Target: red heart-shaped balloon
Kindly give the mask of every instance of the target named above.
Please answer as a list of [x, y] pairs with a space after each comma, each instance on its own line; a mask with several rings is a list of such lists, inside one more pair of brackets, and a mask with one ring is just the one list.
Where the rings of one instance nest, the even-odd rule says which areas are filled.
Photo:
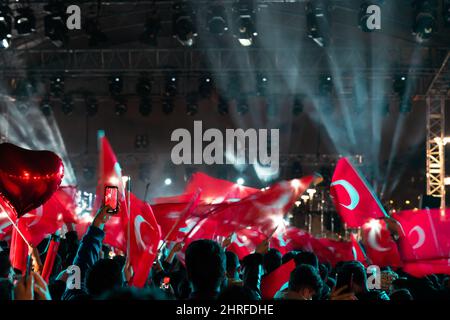
[[64, 168], [62, 160], [55, 153], [48, 151], [34, 151], [25, 149], [9, 143], [4, 143], [0, 145], [0, 192], [6, 197], [17, 212], [18, 217], [40, 206], [48, 200], [57, 189], [61, 183], [64, 173]]

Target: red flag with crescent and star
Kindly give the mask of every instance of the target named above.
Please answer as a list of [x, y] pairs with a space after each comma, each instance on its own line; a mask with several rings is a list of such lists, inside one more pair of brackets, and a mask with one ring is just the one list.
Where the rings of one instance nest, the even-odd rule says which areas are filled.
[[127, 229], [128, 217], [127, 204], [125, 192], [125, 186], [122, 179], [122, 170], [114, 152], [104, 132], [100, 130], [98, 133], [98, 142], [99, 154], [98, 179], [95, 199], [92, 214], [95, 215], [98, 210], [102, 206], [104, 198], [104, 191], [106, 186], [113, 186], [118, 187], [119, 193], [119, 212], [113, 215], [105, 225], [104, 229], [105, 233], [104, 243], [108, 244], [125, 252], [127, 251]]
[[448, 209], [442, 212], [440, 209], [423, 209], [421, 210], [407, 210], [395, 213], [391, 216], [399, 223], [399, 238], [398, 242], [403, 261], [408, 262], [413, 262], [421, 260], [446, 259], [450, 259], [450, 212]]
[[360, 175], [347, 158], [341, 158], [338, 162], [335, 169], [330, 187], [330, 193], [337, 211], [344, 222], [351, 228], [358, 228], [371, 219], [383, 218], [388, 216], [380, 202], [362, 175]]
[[146, 283], [154, 261], [157, 255], [158, 247], [161, 236], [160, 230], [153, 213], [152, 209], [149, 204], [139, 199], [134, 194], [130, 194], [130, 227], [129, 260], [133, 269], [134, 275], [131, 282], [131, 285], [142, 288]]

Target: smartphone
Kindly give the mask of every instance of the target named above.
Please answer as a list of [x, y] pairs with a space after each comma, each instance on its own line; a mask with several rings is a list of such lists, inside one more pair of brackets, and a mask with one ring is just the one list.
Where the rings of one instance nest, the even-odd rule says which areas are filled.
[[104, 205], [110, 207], [107, 212], [111, 214], [115, 214], [118, 212], [119, 194], [118, 187], [114, 186], [107, 186], [105, 187], [104, 200]]
[[171, 287], [169, 287], [170, 285], [170, 277], [164, 277], [161, 283], [160, 289], [167, 290]]

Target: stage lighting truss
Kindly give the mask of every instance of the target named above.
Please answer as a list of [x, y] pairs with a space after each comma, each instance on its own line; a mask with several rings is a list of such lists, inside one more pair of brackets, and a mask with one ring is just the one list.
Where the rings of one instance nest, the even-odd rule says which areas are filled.
[[40, 108], [42, 113], [46, 116], [50, 116], [52, 113], [53, 108], [51, 104], [50, 98], [49, 96], [45, 96], [42, 100], [40, 104]]
[[12, 38], [11, 31], [12, 33], [12, 23], [11, 12], [8, 6], [1, 6], [0, 9], [0, 48], [2, 48], [6, 49], [10, 47]]
[[258, 96], [265, 96], [267, 92], [268, 84], [268, 78], [266, 75], [259, 73], [256, 77], [256, 92]]
[[115, 103], [116, 101], [115, 108], [115, 114], [118, 116], [123, 116], [127, 111], [128, 110], [125, 98], [120, 96], [115, 98]]
[[184, 46], [190, 47], [193, 46], [195, 37], [197, 36], [196, 23], [195, 24], [196, 18], [195, 11], [189, 3], [180, 1], [174, 4], [173, 9], [173, 19], [172, 23], [173, 31], [173, 36]]
[[172, 74], [166, 77], [165, 85], [164, 94], [166, 97], [173, 97], [177, 95], [178, 89], [177, 90], [178, 79], [176, 75]]
[[139, 96], [144, 97], [146, 97], [150, 95], [152, 90], [152, 84], [151, 80], [147, 77], [146, 76], [142, 76], [142, 77], [138, 79], [136, 86], [136, 92]]
[[328, 44], [329, 30], [329, 17], [328, 10], [329, 10], [327, 1], [321, 0], [311, 0], [306, 3], [305, 7], [306, 15], [307, 33], [308, 37], [314, 40], [320, 47], [324, 47]]
[[209, 75], [207, 75], [199, 78], [198, 91], [199, 95], [204, 98], [206, 98], [210, 97], [213, 91], [214, 86], [213, 82], [213, 78]]
[[36, 31], [36, 18], [35, 18], [33, 10], [29, 7], [24, 7], [22, 8], [18, 8], [16, 11], [16, 15], [14, 19], [15, 23], [15, 28], [18, 34], [21, 35], [28, 35]]
[[247, 47], [252, 45], [255, 39], [258, 35], [255, 24], [256, 12], [254, 2], [253, 0], [237, 0], [233, 6], [233, 10], [235, 18], [235, 26], [234, 35], [242, 46]]
[[64, 96], [62, 101], [61, 108], [62, 112], [66, 115], [71, 115], [73, 112], [74, 108], [74, 104], [72, 96], [67, 94], [67, 95]]
[[207, 27], [210, 33], [215, 34], [213, 35], [221, 36], [226, 33], [229, 29], [228, 24], [225, 7], [221, 5], [213, 5], [208, 8], [207, 17]]
[[55, 76], [50, 79], [50, 89], [49, 91], [51, 96], [58, 97], [60, 97], [64, 92], [65, 85], [64, 82], [64, 78], [61, 76]]
[[165, 98], [162, 103], [162, 109], [163, 113], [167, 115], [171, 114], [174, 110], [174, 103], [173, 99], [169, 97], [170, 98]]

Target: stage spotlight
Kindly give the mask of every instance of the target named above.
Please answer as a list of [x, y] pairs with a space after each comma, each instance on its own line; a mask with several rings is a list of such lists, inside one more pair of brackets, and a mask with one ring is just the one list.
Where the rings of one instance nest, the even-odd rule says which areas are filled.
[[91, 117], [97, 114], [98, 110], [98, 103], [94, 96], [91, 94], [86, 94], [84, 101], [85, 99], [86, 114]]
[[174, 75], [169, 75], [166, 79], [165, 90], [164, 95], [167, 97], [172, 97], [176, 96], [178, 90], [177, 89], [177, 84], [178, 80], [176, 76]]
[[198, 91], [201, 97], [202, 96], [203, 98], [207, 98], [211, 96], [213, 89], [214, 86], [213, 81], [211, 76], [204, 76], [199, 79]]
[[74, 103], [72, 97], [69, 95], [65, 95], [62, 101], [61, 108], [62, 108], [62, 112], [66, 115], [69, 115], [73, 113], [74, 105]]
[[414, 10], [415, 15], [415, 19], [413, 24], [413, 28], [412, 32], [418, 42], [422, 42], [430, 39], [434, 30], [436, 21], [435, 17], [436, 7], [436, 3], [431, 0], [415, 0], [412, 5]]
[[115, 114], [118, 116], [122, 116], [126, 113], [128, 108], [127, 107], [125, 99], [122, 97], [117, 97], [115, 100]]
[[307, 2], [305, 6], [306, 14], [307, 33], [308, 37], [314, 40], [319, 46], [323, 47], [328, 44], [328, 6], [327, 1], [321, 0], [312, 0]]
[[172, 99], [164, 99], [162, 103], [162, 109], [163, 113], [167, 115], [172, 113], [174, 109], [174, 103]]
[[59, 97], [64, 93], [65, 83], [64, 78], [61, 76], [55, 76], [50, 79], [50, 95], [54, 96], [55, 97]]
[[58, 2], [56, 3], [52, 3], [48, 5], [44, 6], [44, 10], [49, 13], [44, 17], [44, 22], [45, 36], [49, 38], [53, 43], [56, 47], [61, 47], [67, 43], [69, 39], [68, 36], [68, 30], [66, 24], [66, 9], [63, 3]]
[[194, 10], [189, 3], [180, 1], [175, 3], [173, 7], [174, 12], [172, 20], [174, 37], [184, 46], [193, 46], [194, 42], [194, 39], [197, 35], [195, 23], [196, 19]]
[[157, 46], [157, 43], [158, 35], [161, 29], [161, 22], [158, 16], [156, 14], [152, 16], [147, 18], [145, 22], [144, 30], [145, 31], [141, 34], [140, 39], [141, 42], [151, 46]]
[[255, 26], [255, 15], [254, 0], [237, 0], [233, 7], [233, 11], [237, 17], [236, 22], [236, 28], [234, 34], [237, 39], [238, 37], [239, 43], [243, 46], [251, 46], [258, 35]]
[[293, 115], [296, 116], [300, 115], [303, 111], [304, 106], [303, 105], [301, 97], [297, 96], [294, 99], [292, 111]]
[[144, 97], [148, 96], [151, 94], [152, 86], [151, 80], [144, 76], [139, 79], [136, 85], [136, 92], [139, 96]]
[[148, 145], [148, 136], [146, 135], [136, 135], [135, 140], [135, 148], [138, 149], [142, 149], [147, 147]]
[[168, 186], [172, 184], [172, 182], [171, 178], [167, 178], [164, 180], [164, 184], [167, 186]]
[[123, 89], [123, 80], [121, 76], [116, 75], [109, 78], [109, 91], [112, 96], [115, 96], [120, 95]]
[[42, 113], [46, 116], [50, 116], [52, 113], [53, 108], [51, 104], [50, 98], [47, 96], [43, 98], [40, 104], [40, 108]]
[[246, 98], [241, 98], [238, 102], [237, 107], [237, 111], [240, 115], [244, 115], [249, 111], [249, 107]]
[[12, 23], [11, 12], [8, 6], [1, 6], [0, 9], [0, 48], [4, 48], [5, 49], [9, 48], [11, 44], [12, 34], [11, 35], [12, 29]]
[[226, 99], [224, 97], [220, 96], [219, 95], [218, 106], [218, 111], [220, 115], [224, 115], [228, 114], [228, 103]]
[[192, 94], [188, 96], [187, 100], [187, 104], [186, 109], [187, 115], [192, 116], [196, 115], [198, 112], [198, 103], [197, 98], [195, 94]]
[[209, 31], [210, 32], [215, 35], [221, 36], [226, 32], [229, 30], [228, 26], [225, 8], [221, 5], [214, 5], [210, 7], [209, 6], [207, 17], [207, 27]]
[[15, 17], [15, 28], [18, 34], [21, 35], [28, 35], [36, 31], [36, 19], [34, 15], [33, 10], [29, 7], [25, 7], [23, 8], [18, 8], [17, 10], [17, 14]]
[[239, 177], [236, 181], [236, 182], [238, 185], [242, 185], [246, 182], [245, 181], [242, 177]]
[[152, 111], [152, 106], [151, 101], [147, 98], [142, 98], [140, 103], [139, 110], [139, 111], [142, 116], [149, 116]]
[[258, 74], [256, 79], [256, 83], [257, 95], [260, 96], [264, 96], [266, 93], [268, 85], [268, 77], [262, 74]]
[[393, 91], [399, 95], [400, 97], [403, 96], [406, 91], [407, 78], [406, 75], [396, 75], [393, 82]]
[[319, 80], [319, 94], [323, 96], [326, 95], [330, 95], [332, 91], [333, 87], [332, 78], [330, 75], [322, 75]]

